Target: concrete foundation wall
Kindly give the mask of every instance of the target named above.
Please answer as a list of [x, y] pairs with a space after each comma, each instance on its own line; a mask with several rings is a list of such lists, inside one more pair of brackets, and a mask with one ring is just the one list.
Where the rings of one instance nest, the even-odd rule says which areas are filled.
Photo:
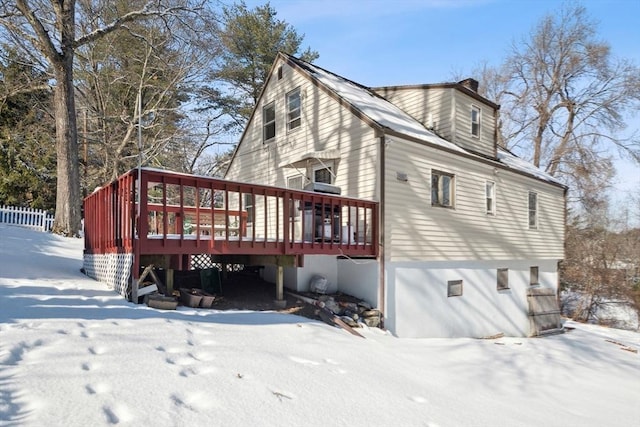
[[[403, 262], [387, 263], [386, 276], [386, 309], [385, 326], [398, 337], [485, 337], [500, 333], [510, 336], [527, 336], [529, 332], [527, 293], [530, 286], [530, 266], [539, 266], [539, 287], [557, 290], [557, 260], [517, 261], [513, 260], [494, 262]], [[509, 268], [509, 289], [497, 290], [497, 268]], [[463, 280], [463, 291], [461, 296], [448, 296], [448, 281]]]

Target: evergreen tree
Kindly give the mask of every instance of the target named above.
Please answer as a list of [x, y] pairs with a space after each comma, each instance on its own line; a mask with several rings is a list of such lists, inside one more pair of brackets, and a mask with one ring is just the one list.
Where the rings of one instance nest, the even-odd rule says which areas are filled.
[[239, 127], [243, 127], [252, 111], [257, 101], [271, 66], [280, 50], [311, 62], [319, 57], [318, 53], [307, 48], [304, 52], [300, 51], [304, 35], [298, 34], [292, 26], [285, 21], [276, 18], [277, 12], [267, 3], [250, 11], [243, 1], [228, 7], [223, 7], [222, 24], [217, 31], [223, 49], [217, 67], [212, 73], [212, 80], [222, 82], [218, 86], [208, 88], [209, 107], [224, 111], [231, 116]]
[[18, 60], [15, 52], [5, 46], [6, 57], [0, 61], [0, 205], [8, 205], [51, 210], [55, 207], [55, 191], [56, 187], [55, 166], [55, 125], [50, 113], [51, 109], [52, 94], [46, 82], [46, 76]]

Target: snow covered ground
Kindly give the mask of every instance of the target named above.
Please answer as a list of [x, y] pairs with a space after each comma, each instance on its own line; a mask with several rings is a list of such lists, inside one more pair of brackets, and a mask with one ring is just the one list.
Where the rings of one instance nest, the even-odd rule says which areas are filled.
[[103, 285], [80, 274], [83, 242], [0, 224], [0, 426], [255, 426], [623, 426], [640, 425], [640, 333], [567, 322], [569, 333], [537, 339], [505, 338], [493, 340], [463, 339], [399, 339], [378, 329], [363, 330], [364, 340], [339, 329], [298, 316], [266, 312], [200, 310], [180, 307], [177, 311], [161, 311], [129, 303]]

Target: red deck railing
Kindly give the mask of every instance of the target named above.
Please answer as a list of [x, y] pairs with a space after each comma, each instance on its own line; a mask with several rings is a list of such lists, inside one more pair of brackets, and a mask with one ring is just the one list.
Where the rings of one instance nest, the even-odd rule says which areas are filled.
[[[287, 255], [324, 254], [355, 256], [376, 256], [378, 252], [378, 204], [375, 202], [326, 194], [244, 183], [151, 169], [130, 171], [86, 197], [84, 202], [85, 224], [85, 253], [96, 254], [119, 252], [134, 253], [138, 255], [235, 254]], [[140, 173], [140, 205], [137, 205], [138, 173]]]

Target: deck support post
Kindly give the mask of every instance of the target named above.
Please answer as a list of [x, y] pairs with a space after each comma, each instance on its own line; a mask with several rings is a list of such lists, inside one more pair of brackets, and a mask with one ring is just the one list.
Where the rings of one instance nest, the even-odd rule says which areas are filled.
[[284, 301], [284, 284], [283, 286], [284, 278], [284, 267], [281, 265], [277, 265], [276, 288], [276, 298], [277, 302], [282, 301]]
[[165, 277], [166, 284], [165, 282], [166, 288], [166, 296], [171, 296], [173, 295], [174, 287], [174, 269], [170, 268], [166, 270], [166, 279]]

